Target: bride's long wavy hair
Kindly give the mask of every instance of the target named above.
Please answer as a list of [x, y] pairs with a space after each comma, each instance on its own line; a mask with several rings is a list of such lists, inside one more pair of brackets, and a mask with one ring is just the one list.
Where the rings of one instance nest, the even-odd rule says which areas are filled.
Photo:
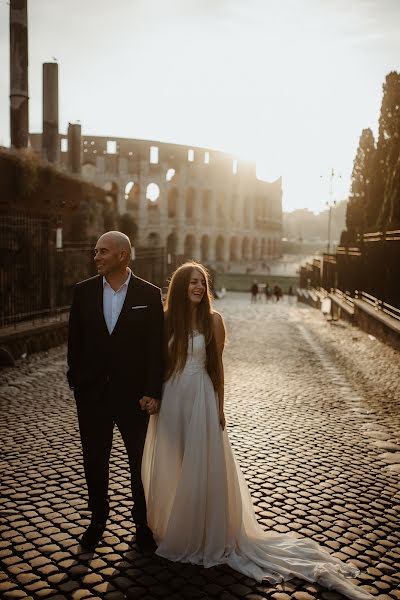
[[191, 304], [188, 294], [189, 284], [192, 276], [193, 270], [197, 270], [205, 279], [205, 292], [197, 308], [197, 327], [200, 333], [204, 334], [206, 346], [206, 369], [216, 390], [220, 387], [221, 380], [220, 365], [214, 331], [212, 313], [212, 297], [210, 291], [208, 272], [204, 266], [194, 261], [190, 261], [183, 264], [173, 273], [168, 288], [165, 304], [165, 342], [166, 364], [166, 379], [182, 371], [186, 363], [189, 337], [193, 334], [191, 320]]

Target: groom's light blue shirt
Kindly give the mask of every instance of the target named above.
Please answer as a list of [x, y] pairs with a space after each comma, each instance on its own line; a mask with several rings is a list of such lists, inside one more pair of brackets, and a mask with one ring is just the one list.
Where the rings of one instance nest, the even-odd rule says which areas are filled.
[[129, 269], [128, 277], [118, 290], [114, 291], [104, 276], [103, 279], [103, 312], [105, 320], [110, 336], [116, 324], [125, 300], [130, 279], [132, 274], [131, 270]]

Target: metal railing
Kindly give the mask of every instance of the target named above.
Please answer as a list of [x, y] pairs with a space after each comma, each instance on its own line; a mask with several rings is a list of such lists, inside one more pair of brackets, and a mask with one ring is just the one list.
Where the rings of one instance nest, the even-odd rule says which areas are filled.
[[3, 334], [7, 334], [7, 330], [16, 331], [24, 329], [27, 325], [32, 326], [38, 326], [53, 323], [66, 321], [69, 314], [70, 306], [65, 306], [28, 312], [26, 313], [16, 313], [3, 318], [1, 324], [0, 328]]
[[347, 304], [352, 308], [354, 308], [354, 302], [352, 298], [349, 294], [349, 292], [344, 292], [336, 288], [332, 290], [333, 293], [338, 296], [339, 299], [343, 302]]
[[362, 292], [356, 291], [356, 297], [364, 301], [374, 308], [376, 311], [380, 311], [397, 320], [400, 321], [400, 309], [397, 308], [365, 292], [361, 291]]

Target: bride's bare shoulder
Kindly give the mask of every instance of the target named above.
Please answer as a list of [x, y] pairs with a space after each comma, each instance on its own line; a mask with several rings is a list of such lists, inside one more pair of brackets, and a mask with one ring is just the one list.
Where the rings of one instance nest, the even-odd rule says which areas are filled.
[[213, 310], [211, 314], [212, 314], [212, 317], [214, 326], [219, 327], [224, 327], [224, 321], [222, 315], [218, 312]]

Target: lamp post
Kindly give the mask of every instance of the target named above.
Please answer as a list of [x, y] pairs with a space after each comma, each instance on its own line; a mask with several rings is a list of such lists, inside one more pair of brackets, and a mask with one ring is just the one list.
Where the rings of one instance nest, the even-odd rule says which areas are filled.
[[[334, 179], [336, 175], [334, 168], [332, 168], [329, 177], [329, 199], [325, 203], [328, 209], [328, 230], [327, 249], [327, 253], [329, 256], [331, 248], [331, 239], [332, 217], [332, 210], [336, 205], [336, 200], [333, 200], [333, 185]], [[337, 176], [341, 179], [341, 174]], [[321, 178], [324, 176], [320, 176]]]
[[333, 207], [337, 204], [335, 200], [332, 202], [326, 202], [326, 203], [328, 207], [328, 233], [327, 248], [327, 252], [328, 256], [330, 254], [331, 242], [331, 231], [332, 211]]

